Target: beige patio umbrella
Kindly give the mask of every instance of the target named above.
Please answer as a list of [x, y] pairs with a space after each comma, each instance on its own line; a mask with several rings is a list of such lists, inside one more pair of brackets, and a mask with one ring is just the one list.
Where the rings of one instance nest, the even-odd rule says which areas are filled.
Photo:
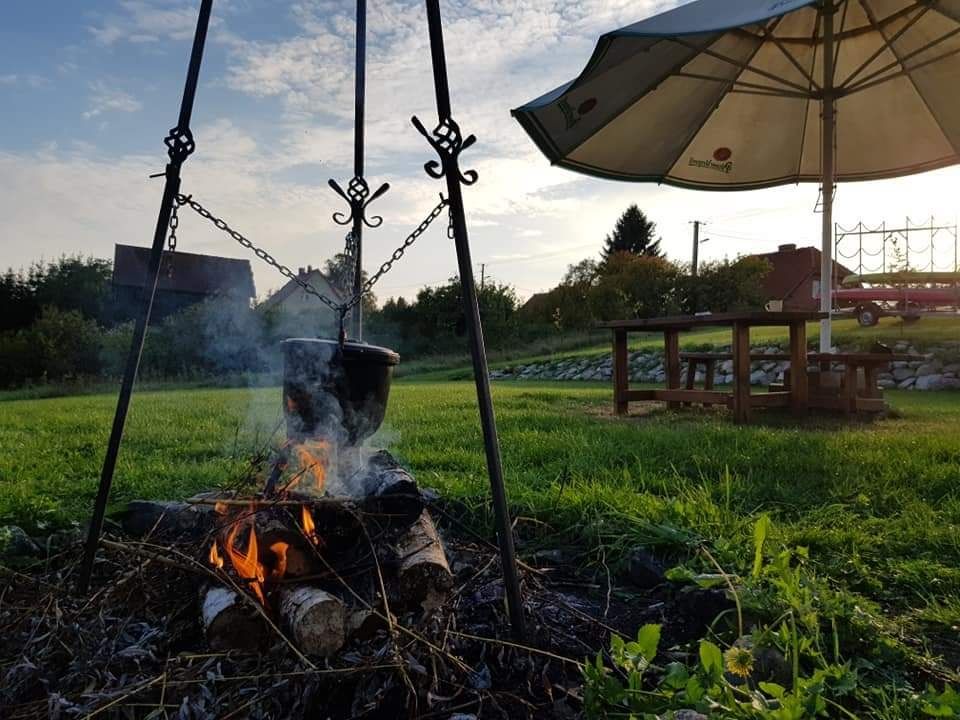
[[[602, 36], [584, 71], [575, 80], [513, 111], [514, 115], [552, 163], [583, 173], [619, 180], [663, 183], [707, 190], [755, 189], [797, 182], [821, 183], [822, 227], [821, 309], [830, 312], [832, 213], [835, 182], [895, 177], [960, 163], [960, 0], [699, 0]], [[824, 352], [830, 348], [830, 319], [823, 322], [819, 344]]]

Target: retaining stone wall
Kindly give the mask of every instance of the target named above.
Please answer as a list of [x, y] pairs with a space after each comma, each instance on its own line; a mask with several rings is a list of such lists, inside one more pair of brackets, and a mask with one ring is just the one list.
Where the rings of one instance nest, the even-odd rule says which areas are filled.
[[[898, 361], [891, 364], [890, 370], [879, 375], [878, 383], [881, 387], [915, 390], [960, 390], [960, 342], [945, 342], [926, 350], [923, 361]], [[612, 377], [612, 359], [610, 353], [600, 355], [552, 359], [547, 361], [495, 370], [491, 372], [491, 379], [522, 379], [588, 381], [609, 381]], [[666, 380], [662, 351], [649, 349], [629, 353], [630, 378], [632, 382], [662, 383]], [[767, 385], [781, 381], [788, 361], [753, 361], [750, 378], [752, 385]], [[733, 360], [718, 362], [715, 381], [719, 385], [732, 384]], [[753, 354], [775, 354], [787, 352], [787, 348], [772, 344], [753, 347]], [[892, 349], [898, 353], [921, 354], [907, 342], [900, 342]], [[713, 347], [710, 351], [730, 353], [730, 345]], [[697, 373], [696, 382], [703, 382], [702, 365]], [[685, 362], [681, 376], [681, 384], [686, 382]], [[834, 370], [843, 370], [843, 365], [838, 363], [833, 366]]]

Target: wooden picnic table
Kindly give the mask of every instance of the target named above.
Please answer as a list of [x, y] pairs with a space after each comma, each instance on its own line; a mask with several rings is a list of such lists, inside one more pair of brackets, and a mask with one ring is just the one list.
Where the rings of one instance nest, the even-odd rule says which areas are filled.
[[[681, 403], [732, 404], [735, 423], [749, 422], [751, 408], [763, 406], [790, 407], [796, 415], [806, 414], [809, 402], [807, 374], [806, 322], [826, 319], [826, 312], [784, 311], [778, 312], [750, 311], [602, 322], [598, 326], [610, 329], [613, 334], [613, 363], [614, 409], [617, 415], [627, 414], [629, 401], [665, 400], [671, 408], [680, 407]], [[681, 363], [679, 345], [679, 333], [684, 330], [710, 326], [730, 326], [732, 330], [733, 392], [710, 389], [681, 388]], [[750, 385], [750, 327], [784, 326], [789, 328], [791, 368], [802, 368], [802, 372], [793, 372], [789, 389], [752, 395]], [[666, 390], [629, 390], [628, 348], [627, 337], [630, 332], [662, 332], [664, 336]]]

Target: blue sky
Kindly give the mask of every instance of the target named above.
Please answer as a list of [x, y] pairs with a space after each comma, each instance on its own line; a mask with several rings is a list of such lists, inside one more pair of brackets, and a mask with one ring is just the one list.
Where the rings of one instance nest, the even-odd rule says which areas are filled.
[[[0, 265], [19, 267], [41, 257], [78, 253], [109, 257], [114, 243], [149, 244], [162, 182], [146, 178], [164, 167], [163, 136], [175, 122], [199, 0], [34, 0], [28, 3], [6, 3], [0, 35], [0, 219]], [[511, 118], [508, 110], [577, 75], [601, 32], [633, 22], [675, 4], [651, 0], [480, 0], [443, 3], [455, 118], [479, 139], [462, 160], [480, 172], [480, 182], [466, 193], [474, 260], [487, 263], [487, 274], [516, 286], [522, 297], [555, 284], [568, 264], [595, 254], [620, 211], [635, 201], [658, 223], [668, 255], [683, 261], [690, 256], [690, 219], [708, 220], [702, 258], [774, 249], [779, 242], [818, 244], [819, 218], [812, 213], [816, 187], [792, 187], [746, 193], [708, 193], [599, 181], [550, 167]], [[345, 184], [352, 173], [353, 3], [320, 0], [217, 0], [193, 123], [198, 149], [183, 168], [184, 189], [291, 266], [319, 265], [342, 246], [344, 232], [329, 219], [343, 204], [325, 185], [330, 176]], [[372, 185], [388, 180], [394, 188], [371, 208], [385, 217], [384, 226], [366, 234], [365, 266], [374, 269], [433, 205], [442, 186], [421, 169], [432, 153], [409, 123], [410, 114], [435, 120], [425, 21], [420, 1], [371, 0], [369, 19], [367, 176]], [[901, 221], [905, 215], [956, 220], [960, 174], [953, 169], [901, 180], [845, 186], [838, 193], [837, 219], [843, 223]], [[420, 286], [441, 281], [457, 271], [452, 245], [440, 229], [429, 231], [376, 290], [378, 296], [413, 295]], [[184, 217], [179, 246], [182, 250], [248, 257], [243, 249], [196, 218]], [[259, 294], [282, 285], [282, 278], [252, 258]]]

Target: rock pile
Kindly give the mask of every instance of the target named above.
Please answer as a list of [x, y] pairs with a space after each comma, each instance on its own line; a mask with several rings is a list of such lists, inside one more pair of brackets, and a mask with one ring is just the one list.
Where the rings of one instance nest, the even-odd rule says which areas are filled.
[[[881, 387], [917, 390], [937, 390], [960, 389], [960, 342], [945, 342], [927, 349], [923, 361], [893, 362], [889, 371], [879, 375], [878, 383]], [[491, 379], [547, 380], [562, 381], [610, 381], [612, 377], [612, 357], [607, 354], [559, 358], [499, 369], [491, 372]], [[662, 350], [645, 349], [629, 353], [630, 381], [636, 383], [663, 383], [666, 374]], [[784, 370], [789, 367], [789, 362], [770, 359], [751, 362], [751, 385], [768, 385], [782, 380]], [[717, 364], [715, 383], [719, 385], [731, 384], [733, 377], [733, 360], [725, 360]], [[752, 347], [753, 354], [775, 355], [788, 352], [788, 348], [772, 344]], [[895, 353], [922, 354], [912, 345], [905, 341], [897, 343], [893, 349]], [[730, 345], [696, 348], [708, 352], [730, 353]], [[681, 371], [681, 384], [686, 382], [686, 366]], [[696, 382], [703, 382], [702, 368], [697, 374]], [[843, 365], [838, 363], [832, 368], [838, 371], [843, 370]], [[858, 348], [846, 348], [854, 352]]]

